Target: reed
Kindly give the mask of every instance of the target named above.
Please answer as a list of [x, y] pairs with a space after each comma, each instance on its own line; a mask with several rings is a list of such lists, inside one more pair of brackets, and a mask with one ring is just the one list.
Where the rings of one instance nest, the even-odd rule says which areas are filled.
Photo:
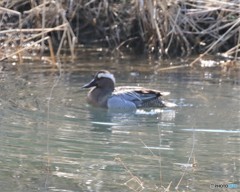
[[[66, 18], [65, 9], [60, 1], [46, 1], [48, 0], [41, 1], [41, 5], [37, 5], [32, 1], [23, 1], [19, 0], [13, 1], [7, 0], [9, 1], [0, 1], [0, 13], [1, 17], [0, 28], [0, 51], [1, 49], [0, 61], [9, 60], [17, 60], [20, 62], [25, 58], [31, 58], [32, 55], [39, 55], [40, 60], [43, 55], [49, 54], [49, 59], [46, 60], [53, 64], [56, 64], [56, 59], [55, 57], [60, 55], [62, 48], [68, 46], [70, 50], [73, 59], [74, 56], [74, 50], [76, 39], [69, 22]], [[58, 41], [67, 43], [63, 46], [63, 43], [58, 43]], [[56, 56], [54, 52], [54, 47], [56, 51]], [[15, 19], [17, 15], [18, 20]], [[14, 11], [13, 9], [17, 10], [19, 11]]]
[[[153, 54], [159, 57], [188, 56], [196, 54], [202, 54], [190, 65], [192, 66], [206, 54], [224, 53], [234, 57], [236, 61], [239, 58], [240, 26], [239, 14], [240, 6], [239, 2], [234, 0], [198, 0], [194, 1], [190, 0], [150, 0], [146, 1], [140, 0], [78, 0], [74, 1], [70, 0], [62, 1], [41, 0], [39, 1], [6, 0], [0, 2], [0, 10], [1, 20], [0, 24], [1, 34], [1, 46], [0, 48], [3, 53], [8, 52], [6, 45], [13, 44], [21, 47], [31, 42], [21, 42], [25, 39], [31, 39], [36, 41], [47, 36], [51, 39], [55, 48], [57, 56], [60, 56], [64, 46], [69, 48], [73, 59], [74, 57], [74, 48], [77, 41], [82, 44], [91, 45], [106, 46], [117, 52], [128, 51], [140, 54]], [[40, 48], [42, 50], [46, 49], [46, 41], [41, 41]], [[18, 52], [11, 49], [11, 53]], [[14, 32], [8, 33], [9, 31], [14, 29]], [[36, 29], [42, 29], [37, 32]]]

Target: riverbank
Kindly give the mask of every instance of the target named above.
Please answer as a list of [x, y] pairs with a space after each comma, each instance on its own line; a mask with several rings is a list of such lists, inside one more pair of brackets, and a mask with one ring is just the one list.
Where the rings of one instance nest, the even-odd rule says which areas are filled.
[[235, 1], [220, 1], [216, 0], [196, 1], [158, 1], [150, 0], [145, 2], [140, 0], [96, 1], [72, 1], [68, 0], [63, 3], [59, 1], [28, 1], [16, 0], [14, 1], [0, 1], [1, 21], [0, 26], [1, 30], [0, 35], [1, 47], [0, 62], [9, 59], [15, 59], [20, 60], [24, 57], [31, 57], [45, 52], [50, 53], [50, 58], [51, 62], [55, 63], [55, 56], [59, 56], [64, 52], [64, 48], [69, 49], [73, 59], [74, 57], [74, 50], [77, 43], [83, 46], [89, 46], [108, 47], [111, 53], [119, 52], [150, 55], [154, 55], [158, 58], [181, 57], [203, 54], [199, 57], [209, 54], [215, 55], [220, 54], [235, 61], [239, 58], [240, 32], [239, 4]]

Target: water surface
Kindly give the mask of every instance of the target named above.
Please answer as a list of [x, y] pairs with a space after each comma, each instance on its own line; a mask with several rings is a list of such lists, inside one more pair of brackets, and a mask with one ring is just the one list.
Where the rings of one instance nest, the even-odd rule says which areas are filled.
[[[238, 185], [238, 189], [232, 189], [228, 191], [239, 191], [240, 169], [240, 90], [238, 73], [228, 74], [203, 70], [198, 71], [184, 68], [176, 70], [164, 71], [159, 70], [164, 64], [147, 60], [132, 58], [114, 60], [97, 58], [99, 59], [80, 60], [75, 63], [62, 62], [60, 71], [55, 67], [40, 63], [27, 63], [17, 66], [8, 65], [0, 74], [0, 165], [0, 181], [1, 191], [7, 192], [58, 191], [70, 192], [93, 191], [105, 192], [109, 191], [162, 191], [169, 187], [170, 191], [207, 191], [216, 190], [217, 185], [223, 185], [233, 183]], [[118, 85], [137, 85], [172, 92], [166, 99], [179, 105], [174, 108], [139, 110], [135, 113], [110, 113], [105, 110], [93, 108], [87, 105], [85, 99], [87, 91], [79, 88], [85, 83], [89, 81], [94, 73], [100, 69], [107, 69], [115, 73]]]

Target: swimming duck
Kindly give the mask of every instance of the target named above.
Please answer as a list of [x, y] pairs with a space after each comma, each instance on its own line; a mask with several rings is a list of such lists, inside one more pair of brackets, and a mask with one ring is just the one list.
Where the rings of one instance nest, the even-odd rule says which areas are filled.
[[93, 87], [89, 92], [87, 96], [87, 102], [91, 105], [97, 107], [106, 108], [112, 110], [128, 110], [132, 111], [138, 109], [136, 108], [156, 107], [160, 108], [168, 106], [171, 107], [175, 106], [175, 104], [163, 101], [161, 97], [170, 94], [167, 92], [161, 92], [157, 90], [149, 89], [143, 87], [133, 86], [127, 86], [115, 87], [115, 78], [113, 74], [106, 70], [102, 70], [97, 72], [94, 77], [89, 83], [85, 84], [82, 88], [89, 88]]

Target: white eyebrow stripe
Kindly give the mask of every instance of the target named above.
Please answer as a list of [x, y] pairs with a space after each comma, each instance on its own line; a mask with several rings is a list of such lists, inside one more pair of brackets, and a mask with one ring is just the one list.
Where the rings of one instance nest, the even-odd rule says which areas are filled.
[[111, 79], [115, 84], [115, 78], [113, 74], [107, 73], [100, 73], [96, 76], [99, 78], [108, 78]]

